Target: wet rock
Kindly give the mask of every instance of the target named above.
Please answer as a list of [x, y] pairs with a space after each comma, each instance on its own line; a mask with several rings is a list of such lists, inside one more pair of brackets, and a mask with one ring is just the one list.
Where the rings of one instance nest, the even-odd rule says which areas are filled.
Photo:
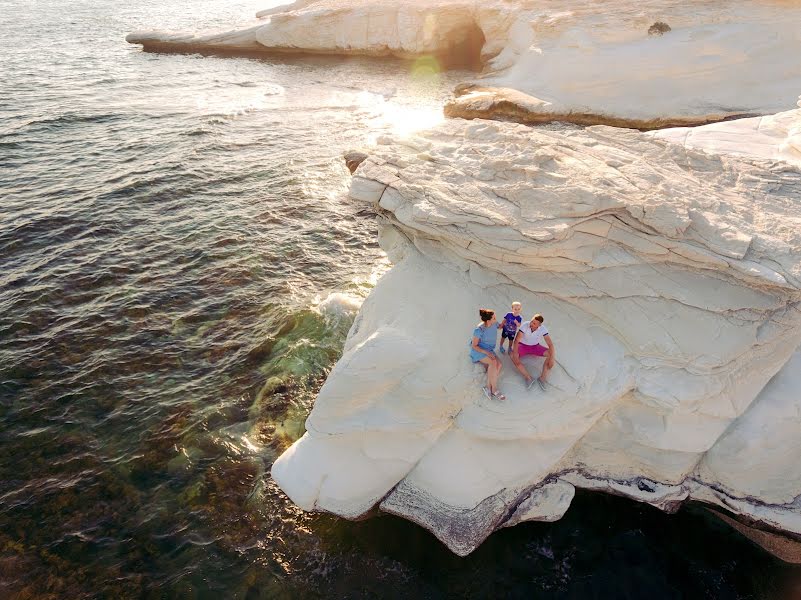
[[348, 168], [352, 175], [358, 167], [368, 156], [366, 153], [358, 151], [348, 151], [344, 156], [347, 168]]
[[748, 526], [717, 510], [707, 509], [713, 514], [759, 546], [785, 562], [793, 564], [801, 564], [801, 536], [793, 537]]

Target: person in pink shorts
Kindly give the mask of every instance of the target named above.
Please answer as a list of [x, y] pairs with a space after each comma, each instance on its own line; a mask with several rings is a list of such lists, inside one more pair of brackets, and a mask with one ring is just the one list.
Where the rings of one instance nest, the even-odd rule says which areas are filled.
[[544, 325], [544, 319], [541, 314], [536, 314], [529, 322], [519, 328], [513, 344], [511, 355], [512, 362], [521, 374], [525, 377], [529, 390], [535, 381], [522, 363], [521, 359], [526, 356], [543, 356], [545, 360], [540, 377], [536, 381], [544, 391], [548, 374], [555, 364], [555, 347], [547, 329]]

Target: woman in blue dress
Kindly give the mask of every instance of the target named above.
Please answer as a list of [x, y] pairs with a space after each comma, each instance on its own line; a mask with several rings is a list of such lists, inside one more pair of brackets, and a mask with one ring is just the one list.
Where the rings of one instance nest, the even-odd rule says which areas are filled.
[[500, 360], [495, 353], [495, 348], [497, 341], [497, 330], [499, 326], [494, 311], [487, 309], [479, 309], [481, 321], [474, 330], [471, 342], [470, 356], [473, 363], [483, 363], [487, 369], [487, 385], [481, 389], [488, 398], [495, 398], [499, 400], [506, 400], [505, 396], [497, 390], [498, 377], [502, 367]]

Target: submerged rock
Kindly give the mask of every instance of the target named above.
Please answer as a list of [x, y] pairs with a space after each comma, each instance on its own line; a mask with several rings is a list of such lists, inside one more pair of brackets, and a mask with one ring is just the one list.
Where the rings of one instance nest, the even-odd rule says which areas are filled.
[[[274, 463], [272, 477], [299, 507], [357, 518], [376, 507], [426, 526], [456, 553], [466, 555], [496, 529], [528, 519], [555, 520], [565, 512], [575, 486], [622, 495], [671, 511], [691, 499], [720, 507], [774, 530], [801, 536], [801, 275], [801, 172], [784, 162], [711, 155], [634, 131], [598, 126], [584, 130], [546, 131], [508, 123], [453, 120], [415, 138], [380, 138], [378, 148], [356, 170], [349, 194], [379, 211], [379, 241], [395, 265], [375, 287], [353, 324], [341, 358], [325, 382], [307, 422], [307, 433]], [[504, 312], [513, 300], [521, 300], [526, 318], [542, 312], [556, 344], [557, 360], [547, 391], [528, 390], [506, 357], [500, 380], [507, 402], [488, 401], [480, 392], [484, 371], [470, 363], [467, 344], [481, 306]], [[536, 374], [543, 359], [531, 358], [526, 365]]]
[[667, 32], [671, 31], [671, 27], [666, 23], [661, 21], [657, 21], [651, 25], [648, 29], [648, 35], [662, 35]]

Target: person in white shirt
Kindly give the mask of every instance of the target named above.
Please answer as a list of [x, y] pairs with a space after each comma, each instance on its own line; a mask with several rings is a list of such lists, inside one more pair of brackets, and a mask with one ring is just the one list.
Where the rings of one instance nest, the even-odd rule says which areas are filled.
[[537, 314], [532, 317], [530, 322], [520, 327], [514, 341], [511, 356], [514, 365], [525, 378], [529, 390], [535, 381], [522, 363], [521, 358], [529, 355], [546, 357], [540, 377], [536, 381], [544, 391], [548, 374], [555, 364], [555, 346], [547, 329], [544, 325], [543, 315]]

